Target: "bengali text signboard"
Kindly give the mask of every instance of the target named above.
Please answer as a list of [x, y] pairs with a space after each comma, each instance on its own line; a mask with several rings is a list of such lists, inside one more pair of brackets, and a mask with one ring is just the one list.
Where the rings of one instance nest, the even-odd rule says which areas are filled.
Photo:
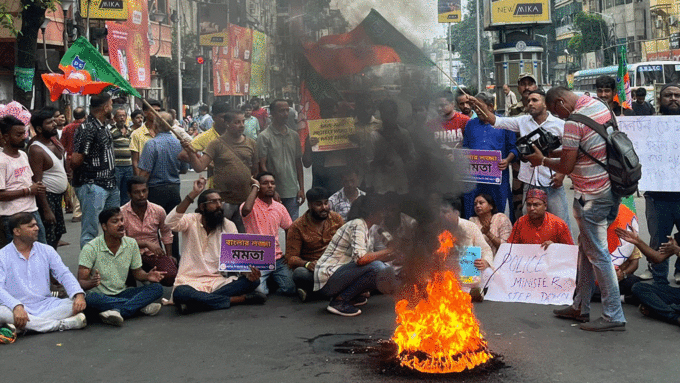
[[646, 191], [653, 191], [676, 192], [680, 191], [680, 120], [675, 116], [633, 116], [617, 118], [619, 129], [627, 134], [634, 146], [642, 167], [642, 177], [639, 183], [639, 190]]
[[219, 272], [235, 272], [250, 271], [251, 266], [261, 270], [275, 270], [275, 240], [274, 236], [259, 235], [251, 234], [222, 234], [221, 239], [221, 250]]
[[502, 160], [502, 155], [500, 151], [488, 150], [464, 149], [458, 149], [460, 153], [469, 159], [469, 172], [462, 177], [464, 182], [491, 184], [500, 185], [502, 180], [502, 172], [498, 167], [499, 162]]
[[320, 141], [312, 147], [312, 151], [328, 151], [352, 148], [356, 148], [358, 146], [350, 140], [350, 137], [355, 134], [354, 118], [337, 118], [333, 119], [308, 120], [309, 133], [312, 138], [316, 138]]
[[495, 272], [490, 278], [485, 299], [493, 301], [559, 305], [567, 305], [572, 303], [575, 284], [578, 247], [574, 245], [552, 244], [545, 250], [539, 245], [510, 244], [504, 243], [500, 247], [494, 259]]

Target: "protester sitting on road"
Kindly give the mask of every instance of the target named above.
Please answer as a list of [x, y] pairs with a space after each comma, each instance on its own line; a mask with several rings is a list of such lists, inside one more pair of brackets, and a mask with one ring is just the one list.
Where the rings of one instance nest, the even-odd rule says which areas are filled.
[[493, 254], [495, 255], [502, 243], [506, 243], [512, 231], [512, 224], [510, 220], [504, 213], [498, 212], [495, 201], [492, 196], [484, 193], [478, 193], [474, 199], [474, 210], [475, 214], [469, 221], [475, 223], [481, 231], [487, 243], [491, 248]]
[[[98, 314], [103, 323], [115, 326], [122, 326], [125, 318], [130, 318], [139, 311], [145, 315], [154, 316], [161, 310], [161, 303], [153, 303], [162, 297], [163, 289], [159, 282], [164, 278], [165, 272], [158, 271], [154, 268], [148, 273], [143, 270], [141, 255], [136, 241], [132, 238], [125, 236], [124, 218], [119, 208], [112, 208], [102, 211], [99, 215], [99, 220], [104, 234], [98, 236], [84, 246], [79, 257], [78, 280], [82, 288], [87, 291], [86, 299], [88, 307]], [[135, 279], [142, 282], [147, 281], [152, 283], [138, 287], [126, 289], [125, 282], [130, 270]]]
[[288, 266], [293, 272], [293, 280], [296, 286], [298, 295], [303, 302], [310, 300], [314, 285], [314, 270], [318, 260], [324, 252], [336, 232], [344, 223], [342, 217], [337, 213], [330, 210], [327, 190], [318, 186], [306, 192], [308, 210], [287, 229], [285, 260]]
[[[86, 327], [86, 318], [82, 312], [86, 306], [85, 295], [75, 278], [52, 247], [37, 242], [39, 230], [36, 220], [31, 213], [22, 212], [11, 216], [9, 220], [9, 227], [13, 234], [13, 241], [0, 250], [0, 324], [10, 324], [13, 330], [30, 330], [38, 332], [45, 332], [78, 329]], [[52, 296], [50, 290], [50, 274], [65, 287], [69, 299], [60, 299]]]
[[526, 206], [527, 214], [519, 218], [514, 225], [508, 242], [519, 244], [540, 244], [543, 248], [547, 248], [551, 243], [557, 243], [574, 245], [570, 230], [564, 221], [551, 213], [547, 212], [547, 202], [548, 198], [546, 192], [540, 189], [529, 189], [526, 198]]
[[[207, 180], [202, 177], [194, 182], [192, 190], [166, 218], [166, 224], [174, 231], [182, 233], [183, 256], [180, 261], [172, 299], [182, 313], [197, 311], [226, 309], [235, 304], [244, 303], [248, 304], [263, 303], [267, 300], [265, 295], [254, 291], [260, 283], [260, 271], [251, 267], [251, 272], [240, 275], [233, 273], [223, 275], [218, 272], [221, 251], [220, 249], [221, 235], [238, 233], [234, 223], [225, 218], [219, 193], [213, 189], [204, 190]], [[196, 213], [184, 214], [188, 208], [198, 196]]]
[[[655, 318], [676, 325], [680, 325], [680, 289], [679, 287], [671, 287], [669, 284], [657, 283], [650, 284], [646, 283], [637, 283], [632, 286], [632, 294], [640, 301], [640, 310], [643, 315]], [[657, 264], [665, 260], [674, 255], [680, 254], [680, 247], [678, 243], [680, 240], [680, 233], [676, 233], [675, 238], [668, 236], [669, 242], [662, 244], [658, 251], [654, 249], [641, 240], [637, 233], [620, 228], [616, 228], [616, 232], [621, 239], [634, 244], [650, 262]]]
[[271, 275], [278, 287], [277, 292], [284, 295], [295, 295], [296, 289], [291, 269], [285, 263], [279, 241], [279, 228], [287, 231], [292, 223], [291, 217], [283, 204], [274, 200], [276, 189], [276, 182], [273, 174], [266, 172], [261, 172], [251, 179], [251, 191], [245, 202], [241, 205], [240, 210], [247, 233], [274, 236], [275, 240], [275, 257], [276, 261], [275, 270], [263, 271], [257, 291], [265, 294], [269, 293], [267, 282]]
[[[483, 302], [484, 293], [481, 288], [489, 277], [493, 270], [494, 254], [477, 225], [467, 220], [460, 218], [462, 206], [459, 198], [455, 198], [446, 196], [442, 201], [440, 208], [440, 218], [445, 228], [447, 229], [458, 238], [456, 245], [461, 250], [467, 247], [480, 247], [481, 251], [481, 258], [474, 261], [474, 266], [483, 273], [479, 282], [467, 286], [463, 286], [464, 290], [468, 289], [473, 302]], [[455, 234], [460, 231], [460, 235]]]
[[359, 182], [359, 178], [357, 170], [354, 168], [347, 168], [343, 173], [341, 177], [343, 187], [328, 198], [330, 209], [339, 214], [346, 222], [347, 216], [352, 204], [358, 197], [367, 194], [358, 188]]
[[356, 306], [367, 304], [367, 299], [360, 294], [376, 288], [377, 274], [387, 266], [380, 259], [385, 259], [393, 252], [389, 248], [373, 253], [373, 245], [370, 239], [369, 230], [372, 226], [381, 222], [383, 217], [383, 212], [377, 205], [376, 197], [370, 196], [360, 196], [353, 203], [348, 216], [348, 222], [338, 229], [330, 243], [321, 257], [318, 261], [314, 270], [314, 290], [331, 299], [327, 309], [331, 313], [343, 316], [355, 316], [362, 313]]
[[[173, 286], [177, 271], [177, 261], [173, 256], [172, 246], [173, 240], [173, 234], [170, 229], [165, 223], [166, 214], [162, 207], [149, 201], [146, 180], [140, 176], [135, 176], [127, 181], [127, 192], [131, 200], [121, 207], [126, 235], [136, 240], [139, 247], [142, 259], [142, 268], [147, 272], [155, 268], [159, 271], [165, 272], [165, 277], [159, 282], [164, 286]], [[163, 247], [160, 246], [163, 241]]]

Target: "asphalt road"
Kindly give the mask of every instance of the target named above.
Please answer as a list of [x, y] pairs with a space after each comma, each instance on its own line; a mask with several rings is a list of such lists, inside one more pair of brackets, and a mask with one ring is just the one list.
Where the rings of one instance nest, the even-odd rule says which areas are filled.
[[[337, 345], [350, 340], [372, 347], [378, 346], [377, 339], [389, 339], [394, 327], [394, 304], [389, 296], [372, 297], [359, 317], [343, 318], [325, 312], [326, 302], [300, 303], [297, 299], [274, 296], [263, 306], [236, 306], [228, 310], [179, 316], [173, 308], [165, 307], [157, 317], [141, 317], [128, 320], [121, 329], [91, 322], [84, 330], [24, 336], [11, 345], [0, 345], [0, 359], [3, 365], [0, 382], [82, 382], [89, 381], [126, 382], [192, 382], [219, 381], [242, 382], [347, 382], [424, 381], [495, 382], [673, 382], [679, 380], [680, 369], [675, 348], [680, 330], [676, 327], [644, 318], [633, 305], [623, 307], [629, 324], [625, 333], [590, 333], [579, 330], [573, 323], [552, 317], [552, 306], [487, 302], [475, 305], [475, 310], [491, 351], [501, 356], [504, 368], [478, 374], [445, 377], [402, 375], [378, 363], [378, 357], [367, 354], [351, 354], [336, 352]], [[66, 239], [71, 245], [58, 249], [66, 264], [75, 272], [77, 266], [79, 225], [68, 222]], [[647, 238], [643, 199], [638, 199], [637, 204], [643, 238]], [[183, 193], [188, 191], [195, 174], [191, 173], [183, 177]], [[600, 313], [600, 304], [593, 305], [593, 315]]]

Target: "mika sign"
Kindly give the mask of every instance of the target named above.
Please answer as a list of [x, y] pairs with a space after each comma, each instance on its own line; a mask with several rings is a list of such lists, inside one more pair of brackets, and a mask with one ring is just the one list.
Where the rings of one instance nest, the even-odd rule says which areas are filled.
[[80, 1], [80, 13], [83, 18], [87, 18], [88, 14], [91, 19], [120, 20], [126, 20], [128, 17], [128, 9], [129, 5], [133, 5], [133, 7], [139, 7], [142, 0], [94, 0], [86, 1]]
[[486, 28], [511, 24], [551, 24], [550, 4], [549, 0], [487, 0], [485, 3], [485, 12], [484, 19]]

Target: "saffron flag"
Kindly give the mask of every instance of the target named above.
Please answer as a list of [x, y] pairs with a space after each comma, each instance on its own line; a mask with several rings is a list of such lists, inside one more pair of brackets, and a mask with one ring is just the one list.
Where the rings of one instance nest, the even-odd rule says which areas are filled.
[[310, 64], [319, 75], [327, 79], [335, 79], [361, 72], [365, 67], [389, 63], [400, 63], [428, 66], [435, 65], [420, 49], [382, 17], [376, 10], [372, 9], [367, 17], [354, 29], [347, 33], [339, 35], [324, 36], [315, 43], [304, 44], [304, 53]]
[[64, 68], [64, 74], [54, 73], [47, 73], [40, 75], [50, 92], [50, 100], [53, 102], [57, 101], [62, 94], [77, 94], [81, 95], [94, 94], [98, 94], [113, 84], [108, 82], [93, 81], [90, 74], [84, 70], [76, 70], [71, 66]]
[[630, 79], [627, 67], [626, 48], [625, 46], [620, 46], [620, 54], [617, 78], [617, 94], [614, 98], [622, 107], [628, 109], [632, 108], [632, 97], [630, 85]]
[[98, 52], [96, 48], [89, 43], [86, 38], [82, 37], [78, 38], [64, 55], [58, 67], [66, 73], [68, 67], [70, 66], [77, 71], [86, 71], [90, 76], [93, 81], [105, 82], [109, 83], [118, 88], [123, 92], [137, 97], [141, 97], [137, 90], [133, 88], [129, 82], [125, 80], [121, 74]]

